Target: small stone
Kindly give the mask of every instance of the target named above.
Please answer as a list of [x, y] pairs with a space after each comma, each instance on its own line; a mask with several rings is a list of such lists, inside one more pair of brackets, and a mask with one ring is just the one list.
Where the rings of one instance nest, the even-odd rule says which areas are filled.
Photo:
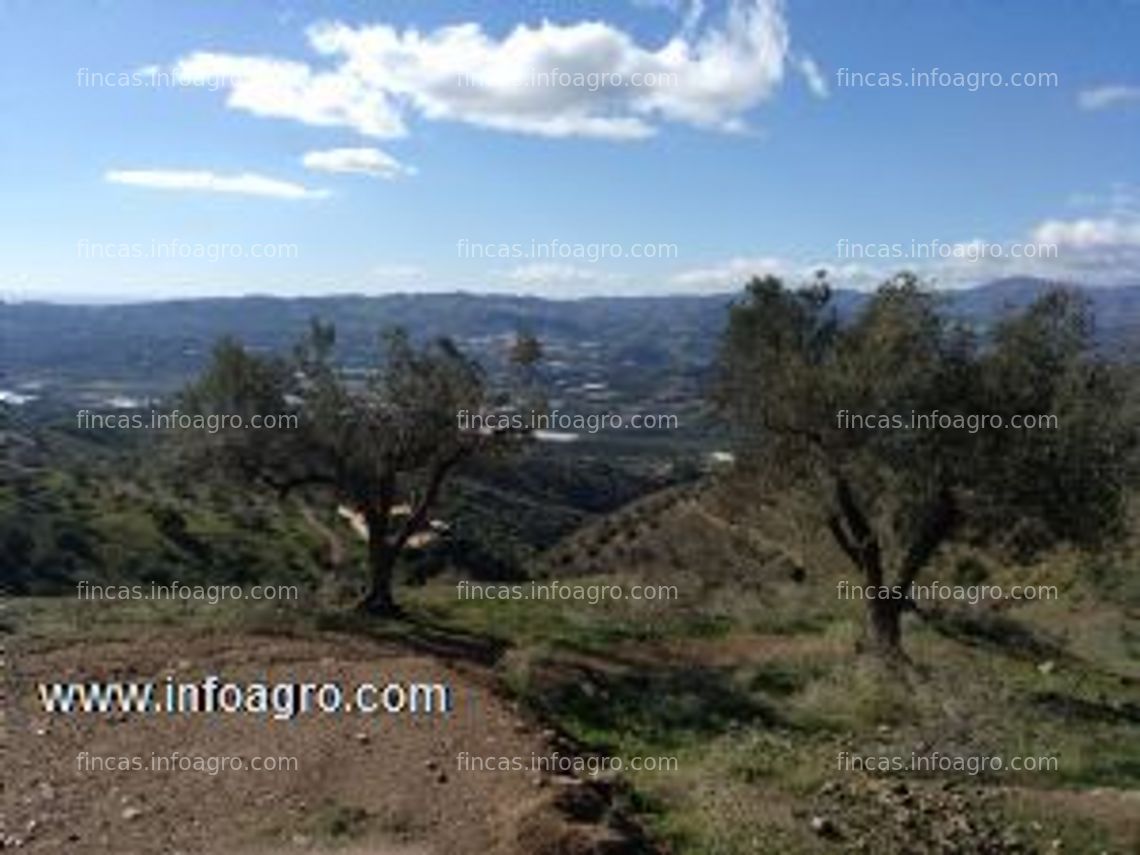
[[132, 821], [140, 817], [143, 813], [142, 809], [134, 806], [130, 806], [121, 811], [121, 817], [125, 820]]
[[371, 740], [370, 735], [365, 732], [359, 732], [354, 735], [354, 739], [359, 743], [363, 745], [369, 744]]
[[1054, 660], [1048, 660], [1041, 663], [1036, 667], [1041, 674], [1046, 675], [1050, 674], [1054, 671], [1056, 666]]
[[823, 837], [837, 837], [837, 829], [834, 823], [828, 818], [816, 815], [811, 818], [810, 822], [810, 826], [813, 832]]

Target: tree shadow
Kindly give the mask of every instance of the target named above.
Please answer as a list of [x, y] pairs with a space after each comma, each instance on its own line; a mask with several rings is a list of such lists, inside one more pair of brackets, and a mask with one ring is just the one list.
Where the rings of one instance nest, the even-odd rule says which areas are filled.
[[456, 628], [418, 613], [403, 612], [397, 617], [381, 620], [359, 613], [339, 613], [323, 615], [316, 622], [319, 629], [361, 635], [371, 640], [392, 643], [440, 660], [446, 663], [465, 662], [485, 668], [493, 668], [511, 645], [500, 639]]
[[[775, 709], [732, 679], [730, 670], [690, 664], [678, 665], [648, 665], [643, 662], [623, 664], [619, 657], [596, 664], [555, 660], [546, 663], [535, 677], [528, 701], [544, 716], [575, 721], [578, 733], [628, 734], [636, 739], [665, 747], [680, 747], [695, 738], [713, 736], [759, 722], [768, 727], [790, 727]], [[592, 750], [607, 751], [612, 745], [589, 745]]]
[[941, 635], [971, 647], [997, 651], [1013, 658], [1025, 660], [1039, 660], [1043, 658], [1058, 658], [1064, 655], [1063, 646], [1057, 642], [1039, 634], [1017, 621], [1003, 615], [984, 612], [976, 613], [956, 610], [926, 609], [920, 613], [924, 620]]
[[1102, 701], [1091, 701], [1069, 694], [1048, 691], [1035, 693], [1030, 697], [1030, 701], [1039, 709], [1068, 720], [1108, 724], [1140, 724], [1140, 705], [1126, 701], [1117, 706]]

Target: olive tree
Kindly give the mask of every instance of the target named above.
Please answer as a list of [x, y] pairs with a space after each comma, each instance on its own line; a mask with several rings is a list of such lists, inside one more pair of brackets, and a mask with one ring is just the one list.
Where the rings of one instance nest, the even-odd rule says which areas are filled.
[[[371, 614], [392, 614], [398, 611], [393, 595], [393, 576], [397, 560], [413, 534], [425, 527], [449, 475], [467, 458], [510, 440], [505, 434], [460, 428], [459, 412], [478, 412], [487, 406], [486, 385], [482, 370], [445, 338], [417, 348], [402, 330], [383, 335], [379, 362], [349, 374], [334, 362], [335, 330], [316, 322], [290, 358], [257, 355], [228, 339], [218, 343], [206, 372], [184, 391], [184, 404], [193, 411], [242, 416], [243, 428], [230, 423], [215, 433], [198, 433], [188, 440], [190, 457], [232, 477], [269, 486], [283, 497], [295, 490], [315, 491], [357, 511], [367, 531], [368, 589], [360, 607]], [[251, 430], [252, 417], [283, 413], [292, 419], [274, 430]], [[411, 513], [396, 518], [393, 508], [409, 501]]]
[[[743, 299], [732, 307], [721, 351], [718, 399], [736, 430], [743, 472], [770, 493], [801, 494], [819, 511], [832, 539], [859, 575], [861, 585], [903, 594], [867, 597], [864, 641], [869, 649], [893, 657], [901, 653], [902, 613], [911, 605], [906, 592], [942, 546], [967, 527], [985, 537], [1026, 529], [1088, 543], [1097, 543], [1119, 532], [1137, 428], [1125, 413], [1121, 373], [1098, 357], [1092, 347], [1091, 320], [1084, 302], [1071, 292], [1050, 291], [1026, 310], [981, 332], [949, 319], [938, 298], [907, 273], [885, 282], [852, 317], [840, 319], [827, 279], [820, 273], [812, 284], [791, 290], [773, 276], [750, 281]], [[1046, 417], [1035, 431], [1010, 427], [1013, 415]]]

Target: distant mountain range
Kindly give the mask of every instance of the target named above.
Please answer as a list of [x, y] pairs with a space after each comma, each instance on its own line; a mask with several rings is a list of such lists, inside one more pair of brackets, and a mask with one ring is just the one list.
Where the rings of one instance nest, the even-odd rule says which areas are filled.
[[[0, 388], [14, 389], [21, 383], [67, 380], [87, 383], [105, 380], [165, 389], [197, 373], [217, 339], [228, 334], [257, 349], [284, 350], [297, 340], [313, 317], [334, 321], [347, 363], [364, 362], [373, 355], [378, 330], [398, 324], [419, 337], [450, 335], [478, 358], [492, 362], [501, 357], [504, 339], [522, 328], [532, 331], [550, 345], [551, 355], [591, 363], [586, 376], [602, 376], [607, 369], [628, 368], [648, 379], [655, 373], [698, 375], [706, 370], [715, 354], [728, 307], [735, 295], [588, 298], [563, 302], [524, 296], [445, 294], [287, 298], [254, 297], [202, 299], [116, 305], [72, 305], [41, 303], [0, 303]], [[1140, 356], [1140, 285], [1084, 289], [1096, 313], [1098, 342], [1108, 351]], [[1016, 277], [946, 294], [948, 312], [984, 326], [1011, 310], [1021, 309], [1052, 285], [1044, 280]], [[837, 294], [837, 304], [844, 313], [856, 311], [869, 295], [845, 290]]]

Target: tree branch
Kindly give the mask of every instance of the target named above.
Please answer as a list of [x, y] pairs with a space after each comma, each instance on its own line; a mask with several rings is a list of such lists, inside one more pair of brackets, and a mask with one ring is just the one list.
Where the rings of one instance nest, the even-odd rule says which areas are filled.
[[843, 475], [837, 471], [832, 473], [835, 479], [835, 498], [839, 513], [832, 516], [832, 530], [843, 549], [853, 561], [866, 575], [868, 583], [879, 587], [883, 583], [880, 546], [865, 515], [859, 506], [849, 483]]
[[956, 503], [950, 490], [943, 488], [939, 493], [934, 505], [928, 513], [919, 534], [907, 552], [900, 568], [899, 585], [908, 588], [939, 547], [952, 533], [958, 522], [959, 516]]
[[449, 455], [438, 461], [432, 469], [426, 490], [420, 500], [393, 540], [392, 547], [397, 551], [401, 550], [412, 535], [424, 526], [429, 510], [436, 501], [443, 483], [450, 470], [473, 450], [470, 446], [461, 445]]

